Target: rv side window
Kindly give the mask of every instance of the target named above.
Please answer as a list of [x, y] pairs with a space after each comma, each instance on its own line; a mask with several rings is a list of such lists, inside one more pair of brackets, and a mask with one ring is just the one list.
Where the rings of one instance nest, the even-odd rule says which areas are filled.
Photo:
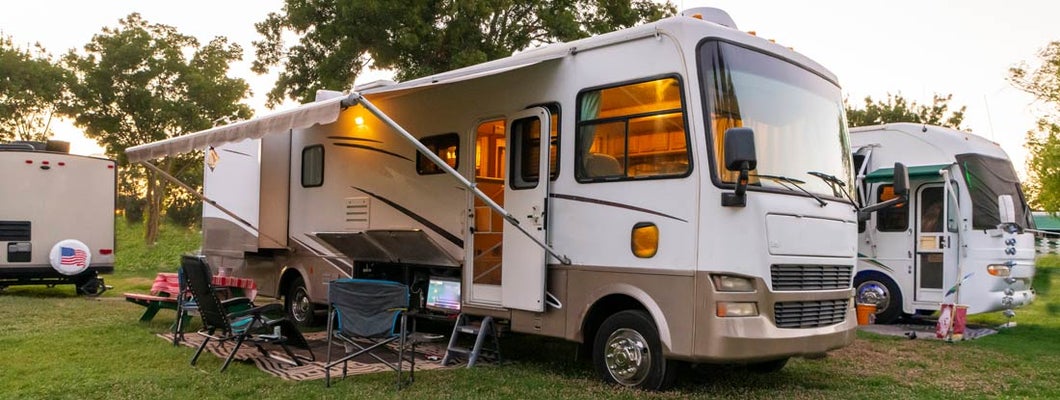
[[324, 169], [324, 147], [321, 145], [313, 145], [304, 148], [302, 152], [301, 186], [306, 187], [317, 187], [322, 186], [323, 182]]
[[559, 134], [560, 108], [558, 103], [548, 103], [550, 104], [534, 105], [537, 107], [542, 107], [547, 109], [550, 114], [550, 140], [549, 144], [550, 158], [550, 180], [555, 181], [559, 173], [559, 161], [558, 157], [559, 151]]
[[[895, 206], [880, 210], [876, 213], [877, 221], [877, 230], [883, 232], [902, 232], [907, 230], [909, 226], [909, 222], [908, 201]], [[895, 197], [893, 186], [889, 184], [879, 186], [877, 192], [876, 201], [877, 203], [889, 200]]]
[[539, 167], [541, 136], [541, 121], [534, 116], [513, 121], [512, 126], [510, 149], [516, 157], [512, 157], [509, 169], [512, 173], [510, 183], [513, 189], [525, 189], [537, 187], [539, 179]]
[[690, 171], [690, 157], [680, 81], [675, 76], [661, 79], [581, 92], [578, 97], [578, 126], [575, 148], [575, 175], [578, 182], [590, 182], [663, 177], [685, 177]]
[[[420, 140], [427, 148], [441, 159], [449, 166], [455, 169], [460, 165], [458, 161], [459, 155], [459, 137], [457, 133], [450, 133], [446, 134], [425, 137]], [[421, 175], [440, 174], [445, 172], [438, 166], [421, 153], [417, 152], [416, 167], [417, 173]]]

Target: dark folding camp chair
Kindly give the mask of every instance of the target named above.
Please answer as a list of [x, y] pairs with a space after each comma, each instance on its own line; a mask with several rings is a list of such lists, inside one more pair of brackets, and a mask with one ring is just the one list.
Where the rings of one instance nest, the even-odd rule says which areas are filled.
[[[389, 281], [356, 279], [341, 279], [330, 282], [328, 296], [329, 306], [328, 333], [329, 341], [327, 362], [325, 366], [326, 386], [330, 386], [330, 368], [341, 363], [343, 367], [343, 378], [347, 376], [347, 362], [361, 355], [368, 355], [396, 371], [398, 388], [413, 381], [413, 373], [415, 366], [415, 345], [417, 341], [408, 328], [406, 311], [409, 303], [409, 294], [407, 285]], [[346, 346], [347, 354], [338, 360], [331, 361], [331, 347], [336, 341]], [[409, 362], [407, 377], [403, 374], [405, 361]], [[390, 359], [384, 358], [383, 352], [387, 352]]]
[[[267, 313], [283, 312], [280, 303], [255, 307], [246, 297], [237, 297], [222, 301], [211, 283], [211, 270], [202, 257], [186, 255], [182, 257], [181, 274], [185, 278], [196, 303], [198, 313], [202, 319], [203, 326], [198, 332], [204, 339], [191, 360], [191, 365], [195, 365], [198, 357], [210, 341], [224, 342], [234, 340], [235, 344], [220, 370], [226, 369], [243, 343], [247, 342], [253, 345], [265, 356], [296, 365], [302, 365], [302, 359], [314, 360], [315, 358], [305, 339], [295, 325], [285, 318], [271, 319], [263, 315]], [[287, 358], [270, 354], [262, 344], [271, 344], [280, 346], [286, 354]], [[298, 347], [309, 351], [309, 358], [296, 356], [288, 346]]]

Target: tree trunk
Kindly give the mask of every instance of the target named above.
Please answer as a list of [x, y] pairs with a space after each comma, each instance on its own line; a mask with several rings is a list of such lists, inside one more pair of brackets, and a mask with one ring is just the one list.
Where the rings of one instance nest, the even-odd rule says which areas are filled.
[[161, 221], [161, 211], [164, 195], [164, 187], [165, 183], [152, 171], [147, 171], [147, 174], [146, 215], [147, 213], [144, 239], [146, 244], [151, 245], [156, 244], [159, 234], [159, 228]]

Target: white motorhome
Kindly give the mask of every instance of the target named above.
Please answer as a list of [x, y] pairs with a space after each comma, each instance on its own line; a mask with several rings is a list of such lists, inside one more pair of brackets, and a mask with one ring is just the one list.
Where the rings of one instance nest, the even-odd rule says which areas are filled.
[[49, 140], [49, 142], [16, 142], [0, 144], [0, 170], [5, 172], [0, 179], [0, 244], [4, 252], [0, 259], [0, 289], [14, 285], [41, 285], [74, 284], [79, 294], [99, 295], [107, 288], [99, 274], [113, 273], [115, 241], [114, 216], [116, 193], [116, 165], [113, 160], [68, 154], [68, 143]]
[[587, 345], [602, 379], [624, 385], [659, 389], [673, 378], [675, 362], [747, 363], [764, 370], [782, 368], [789, 357], [818, 354], [850, 344], [855, 335], [851, 286], [856, 255], [856, 215], [853, 202], [831, 188], [838, 182], [854, 186], [841, 94], [833, 74], [798, 52], [740, 31], [723, 11], [703, 10], [583, 40], [550, 45], [491, 62], [415, 80], [358, 87], [350, 95], [325, 94], [315, 103], [260, 118], [126, 150], [132, 162], [207, 147], [203, 250], [214, 267], [257, 279], [260, 293], [285, 297], [290, 314], [303, 322], [313, 317], [314, 305], [326, 302], [326, 282], [346, 276], [381, 277], [409, 282], [418, 295], [432, 278], [455, 278], [461, 283], [460, 312], [508, 320], [513, 331], [563, 338]]
[[860, 198], [869, 205], [893, 198], [892, 165], [898, 161], [907, 165], [910, 182], [908, 201], [903, 205], [880, 210], [860, 225], [858, 271], [854, 282], [858, 302], [877, 304], [877, 322], [892, 323], [902, 315], [927, 314], [938, 310], [941, 303], [967, 304], [969, 314], [1011, 309], [1030, 302], [1035, 296], [1030, 284], [1034, 274], [1035, 249], [1033, 233], [1023, 231], [1034, 226], [1015, 171], [1007, 155], [997, 144], [976, 135], [947, 128], [911, 123], [894, 123], [850, 129]]

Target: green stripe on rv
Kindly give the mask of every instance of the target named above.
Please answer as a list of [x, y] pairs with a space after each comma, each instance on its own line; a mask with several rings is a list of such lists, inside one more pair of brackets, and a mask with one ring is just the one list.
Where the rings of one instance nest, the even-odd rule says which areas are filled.
[[[911, 179], [936, 177], [940, 175], [938, 171], [949, 167], [953, 164], [941, 164], [937, 165], [931, 165], [907, 167], [908, 174]], [[893, 181], [894, 172], [893, 168], [882, 168], [874, 171], [865, 176], [864, 181], [869, 183], [876, 182]]]

